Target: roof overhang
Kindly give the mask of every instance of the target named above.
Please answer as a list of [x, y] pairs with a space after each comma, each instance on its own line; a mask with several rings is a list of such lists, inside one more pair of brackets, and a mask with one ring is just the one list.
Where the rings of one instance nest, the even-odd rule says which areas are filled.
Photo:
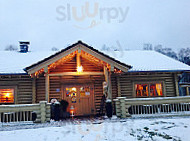
[[121, 70], [121, 71], [126, 72], [133, 66], [128, 65], [117, 60], [101, 52], [96, 49], [92, 48], [94, 47], [89, 46], [86, 44], [80, 41], [78, 41], [78, 42], [58, 52], [53, 55], [49, 56], [49, 57], [42, 60], [30, 66], [25, 68], [24, 70], [29, 74], [33, 74], [38, 71], [42, 69], [46, 68], [53, 63], [64, 57], [65, 57], [70, 54], [77, 51], [81, 50], [85, 52], [90, 54], [90, 55], [94, 56], [99, 59], [111, 65], [112, 68], [114, 68], [114, 67]]

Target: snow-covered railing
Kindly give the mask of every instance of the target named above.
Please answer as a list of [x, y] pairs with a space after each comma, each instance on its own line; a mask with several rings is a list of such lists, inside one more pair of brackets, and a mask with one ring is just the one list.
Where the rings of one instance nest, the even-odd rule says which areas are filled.
[[0, 122], [16, 122], [27, 121], [42, 122], [40, 123], [49, 122], [50, 120], [50, 104], [45, 101], [40, 101], [40, 103], [36, 104], [25, 104], [7, 105], [0, 105]]
[[115, 101], [116, 113], [117, 116], [123, 118], [129, 117], [132, 115], [142, 115], [162, 114], [170, 114], [175, 113], [173, 114], [179, 113], [190, 114], [190, 96], [181, 96], [179, 97], [168, 97], [150, 98], [136, 98], [128, 99], [125, 97], [118, 97], [115, 99], [113, 100]]

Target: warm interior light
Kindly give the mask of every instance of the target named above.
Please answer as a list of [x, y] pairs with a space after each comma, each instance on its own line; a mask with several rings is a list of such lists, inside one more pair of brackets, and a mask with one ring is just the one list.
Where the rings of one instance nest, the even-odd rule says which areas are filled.
[[75, 115], [74, 111], [75, 109], [73, 105], [70, 107], [70, 116], [73, 118], [75, 116], [74, 113]]
[[77, 68], [77, 72], [80, 72], [78, 73], [83, 72], [83, 67], [82, 66], [78, 66]]
[[14, 103], [14, 89], [0, 89], [0, 103]]
[[6, 93], [5, 96], [8, 97], [10, 96], [10, 93]]
[[74, 87], [73, 86], [72, 91], [76, 92], [76, 88]]

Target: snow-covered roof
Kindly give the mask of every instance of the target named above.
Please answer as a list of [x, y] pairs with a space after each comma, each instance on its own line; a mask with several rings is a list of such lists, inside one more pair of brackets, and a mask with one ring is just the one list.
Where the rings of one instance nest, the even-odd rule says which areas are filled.
[[45, 58], [46, 58], [55, 53], [55, 52], [52, 51], [48, 52], [44, 51], [34, 52], [23, 53], [11, 51], [0, 51], [0, 74], [8, 74], [23, 73], [27, 73], [24, 70], [24, 68], [33, 64]]
[[[190, 71], [190, 66], [187, 65], [178, 61], [156, 52], [154, 51], [132, 50], [130, 51], [109, 51], [103, 52], [103, 53], [108, 55], [123, 63], [131, 65], [133, 67], [128, 71]], [[53, 51], [48, 51], [50, 52], [45, 51], [33, 52], [24, 53], [7, 51], [0, 51], [0, 74], [9, 74], [22, 73], [26, 73], [23, 69], [48, 57], [52, 55], [56, 53]]]
[[111, 51], [103, 52], [106, 54], [117, 59], [118, 60], [124, 63], [131, 65], [133, 67], [129, 70], [130, 72], [137, 71], [190, 71], [190, 66], [187, 65], [179, 61], [162, 54], [155, 51], [136, 50], [131, 50], [129, 51]]

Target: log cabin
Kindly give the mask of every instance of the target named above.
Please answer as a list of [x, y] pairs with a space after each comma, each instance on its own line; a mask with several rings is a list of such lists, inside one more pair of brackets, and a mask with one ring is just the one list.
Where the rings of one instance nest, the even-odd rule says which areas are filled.
[[[154, 51], [140, 51], [136, 50], [132, 51], [100, 51], [80, 41], [63, 49], [55, 53], [54, 51], [46, 52], [28, 52], [29, 42], [20, 42], [20, 52], [0, 51], [0, 104], [24, 104], [37, 103], [44, 100], [50, 102], [51, 99], [55, 98], [59, 101], [63, 99], [68, 101], [70, 106], [75, 106], [76, 115], [88, 115], [97, 114], [100, 109], [100, 105], [103, 92], [103, 82], [107, 82], [108, 86], [109, 96], [112, 100], [118, 97], [136, 98], [165, 97], [172, 97], [179, 96], [179, 77], [182, 73], [190, 71], [190, 67], [187, 65]], [[187, 89], [187, 95], [189, 95], [189, 91]]]

